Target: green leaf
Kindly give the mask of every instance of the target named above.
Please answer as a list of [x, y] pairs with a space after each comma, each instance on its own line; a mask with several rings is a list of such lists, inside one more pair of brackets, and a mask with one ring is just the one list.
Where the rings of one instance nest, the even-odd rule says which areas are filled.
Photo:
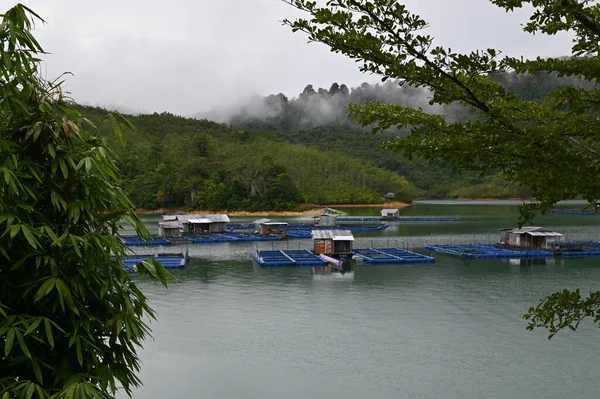
[[49, 319], [48, 318], [44, 318], [44, 326], [48, 342], [53, 349], [54, 347], [54, 340], [52, 331], [52, 327]]
[[21, 349], [27, 358], [31, 359], [32, 358], [28, 348], [25, 342], [24, 337], [20, 330], [16, 330], [16, 334], [17, 340]]
[[21, 230], [25, 236], [25, 237], [30, 245], [35, 249], [37, 249], [38, 245], [37, 241], [33, 235], [31, 231], [26, 225], [21, 225]]
[[6, 335], [5, 342], [5, 346], [4, 357], [8, 357], [12, 349], [14, 343], [14, 339], [16, 334], [16, 328], [13, 327], [8, 330]]
[[42, 321], [43, 318], [36, 318], [30, 325], [27, 329], [24, 335], [26, 336], [35, 331], [38, 327]]

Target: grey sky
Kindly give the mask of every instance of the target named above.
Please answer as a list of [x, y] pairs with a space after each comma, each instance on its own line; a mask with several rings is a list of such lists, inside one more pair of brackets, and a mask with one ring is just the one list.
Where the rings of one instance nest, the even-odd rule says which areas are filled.
[[[279, 21], [301, 15], [298, 11], [278, 0], [102, 0], [21, 0], [42, 16], [49, 24], [38, 26], [36, 36], [51, 55], [47, 56], [45, 66], [47, 77], [52, 78], [65, 71], [73, 72], [75, 76], [67, 79], [66, 87], [78, 102], [96, 105], [125, 105], [126, 109], [153, 112], [167, 111], [188, 115], [241, 100], [253, 94], [264, 95], [281, 92], [291, 97], [296, 96], [308, 84], [327, 88], [334, 82], [355, 86], [364, 81], [377, 82], [377, 77], [359, 74], [357, 64], [341, 55], [331, 53], [326, 46], [314, 43], [308, 44], [305, 34], [293, 33]], [[551, 37], [522, 33], [519, 24], [527, 21], [527, 12], [507, 14], [485, 0], [411, 0], [405, 2], [411, 11], [416, 12], [430, 22], [430, 32], [439, 43], [458, 51], [494, 47], [512, 55], [541, 56], [568, 55], [571, 43], [570, 36]], [[2, 1], [4, 10], [12, 5]]]

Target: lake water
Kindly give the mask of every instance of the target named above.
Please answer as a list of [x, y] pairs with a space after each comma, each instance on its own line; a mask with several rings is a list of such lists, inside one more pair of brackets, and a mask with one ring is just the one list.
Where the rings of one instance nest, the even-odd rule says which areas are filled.
[[[600, 289], [600, 259], [539, 260], [518, 262], [487, 260], [466, 262], [449, 256], [436, 255], [436, 264], [403, 266], [359, 266], [353, 278], [313, 277], [309, 270], [266, 270], [255, 267], [250, 257], [254, 244], [187, 245], [193, 258], [188, 268], [174, 273], [178, 281], [167, 289], [142, 279], [138, 280], [158, 314], [158, 322], [153, 322], [154, 340], [148, 340], [140, 353], [144, 386], [134, 392], [135, 399], [182, 398], [348, 398], [597, 398], [600, 394], [596, 381], [600, 371], [600, 331], [591, 322], [583, 323], [577, 332], [563, 331], [549, 341], [545, 330], [526, 331], [522, 315], [543, 296], [563, 288], [581, 288], [584, 292]], [[406, 215], [454, 215], [463, 218], [456, 222], [394, 222], [383, 232], [356, 235], [356, 247], [393, 245], [408, 246], [418, 251], [426, 243], [473, 242], [496, 242], [499, 228], [514, 226], [517, 214], [515, 203], [468, 203], [462, 202], [420, 203], [401, 211]], [[600, 239], [600, 216], [551, 215], [537, 219], [535, 224], [554, 228], [572, 239]], [[309, 247], [309, 240], [262, 244], [261, 248]], [[351, 209], [351, 214], [378, 214], [379, 209]], [[147, 222], [153, 227], [156, 217], [147, 217]]]

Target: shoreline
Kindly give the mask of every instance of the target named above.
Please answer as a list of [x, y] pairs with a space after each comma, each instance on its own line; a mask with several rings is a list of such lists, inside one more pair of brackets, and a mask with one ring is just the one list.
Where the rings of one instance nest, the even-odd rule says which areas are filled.
[[191, 211], [178, 209], [159, 209], [155, 210], [139, 209], [134, 212], [139, 215], [158, 214], [204, 214], [223, 213], [233, 217], [248, 216], [248, 217], [253, 216], [261, 217], [268, 216], [295, 217], [308, 216], [317, 216], [323, 213], [323, 208], [382, 208], [395, 208], [399, 209], [411, 206], [411, 204], [396, 201], [379, 204], [343, 204], [323, 205], [315, 206], [311, 209], [304, 211], [260, 211], [256, 212], [242, 211], [233, 211], [229, 212], [225, 211], [218, 211], [196, 210]]

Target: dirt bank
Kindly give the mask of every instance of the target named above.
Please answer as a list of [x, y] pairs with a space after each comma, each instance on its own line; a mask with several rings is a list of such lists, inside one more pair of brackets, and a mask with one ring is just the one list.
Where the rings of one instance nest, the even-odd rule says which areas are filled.
[[230, 216], [243, 217], [253, 217], [272, 216], [291, 217], [314, 216], [321, 214], [324, 207], [335, 208], [361, 208], [365, 207], [390, 208], [396, 208], [398, 209], [410, 206], [410, 204], [399, 202], [389, 202], [384, 204], [342, 204], [324, 205], [316, 206], [310, 210], [302, 211], [284, 211], [280, 212], [274, 211], [249, 212], [245, 211], [217, 211], [197, 210], [191, 211], [171, 209], [146, 210], [142, 209], [135, 210], [137, 214], [151, 214], [155, 213], [164, 214], [201, 214], [224, 213]]

